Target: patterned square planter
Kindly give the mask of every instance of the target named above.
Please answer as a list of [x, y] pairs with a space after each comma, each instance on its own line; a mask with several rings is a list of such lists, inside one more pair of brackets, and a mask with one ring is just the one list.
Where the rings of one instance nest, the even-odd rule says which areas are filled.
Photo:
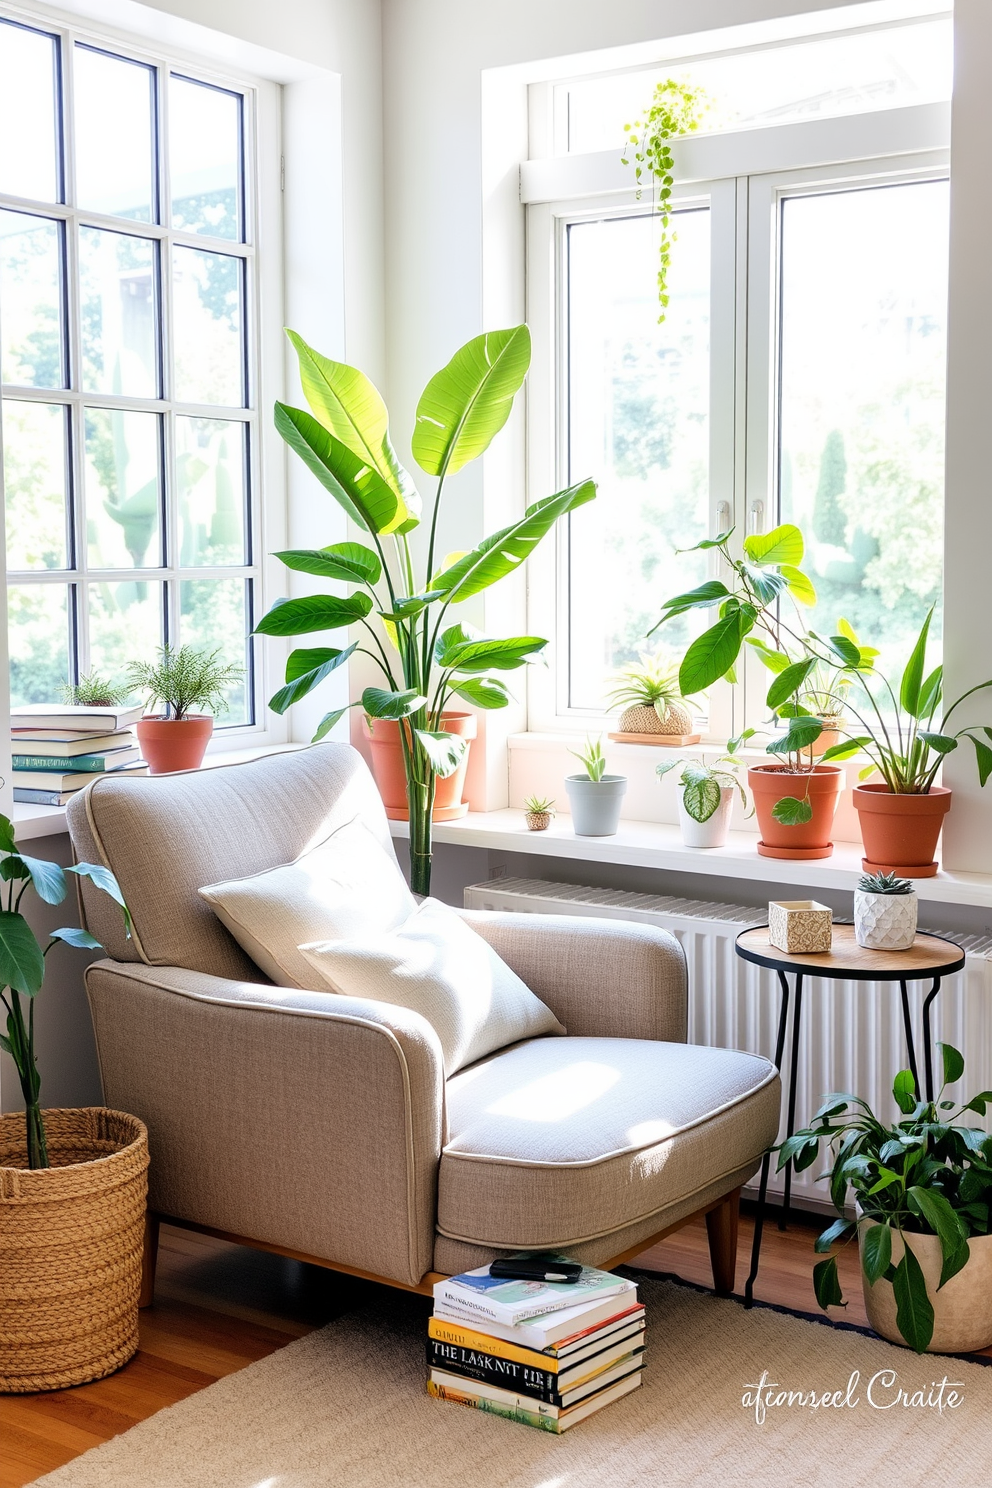
[[918, 899], [915, 893], [899, 895], [867, 892], [856, 888], [854, 896], [854, 915], [857, 944], [864, 948], [892, 951], [912, 949], [916, 936]]
[[832, 910], [812, 900], [769, 902], [769, 939], [774, 946], [789, 953], [820, 953], [830, 951], [832, 942]]

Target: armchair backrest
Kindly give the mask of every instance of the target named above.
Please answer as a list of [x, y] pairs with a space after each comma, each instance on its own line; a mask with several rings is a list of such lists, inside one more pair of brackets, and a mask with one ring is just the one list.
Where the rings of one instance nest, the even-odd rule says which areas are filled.
[[121, 913], [108, 897], [82, 881], [81, 896], [85, 924], [115, 960], [177, 966], [229, 978], [262, 982], [266, 979], [196, 892], [203, 885], [246, 876], [291, 861], [347, 822], [359, 816], [392, 856], [393, 848], [382, 803], [362, 755], [346, 744], [322, 744], [238, 764], [174, 774], [117, 780], [105, 774], [70, 801], [66, 815], [77, 860], [102, 862], [115, 873], [134, 922], [132, 938], [125, 937]]

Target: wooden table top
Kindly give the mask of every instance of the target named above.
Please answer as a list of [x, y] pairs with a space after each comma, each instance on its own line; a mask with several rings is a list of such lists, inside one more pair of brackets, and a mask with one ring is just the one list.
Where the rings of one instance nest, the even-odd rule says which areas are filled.
[[832, 928], [832, 949], [827, 953], [788, 953], [771, 944], [768, 925], [743, 931], [736, 940], [737, 953], [748, 961], [777, 970], [802, 972], [826, 977], [859, 980], [909, 980], [949, 974], [964, 966], [965, 954], [959, 945], [940, 936], [919, 933], [910, 949], [903, 951], [866, 950], [856, 943], [854, 925], [834, 924]]

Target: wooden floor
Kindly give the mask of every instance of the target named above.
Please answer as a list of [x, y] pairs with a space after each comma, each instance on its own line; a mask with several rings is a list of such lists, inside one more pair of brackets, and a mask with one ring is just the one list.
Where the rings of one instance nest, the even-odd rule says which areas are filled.
[[[0, 1397], [0, 1488], [18, 1488], [151, 1415], [260, 1358], [360, 1304], [372, 1285], [328, 1271], [175, 1229], [163, 1228], [155, 1306], [141, 1313], [141, 1348], [133, 1361], [107, 1380], [58, 1393]], [[822, 1222], [799, 1220], [783, 1233], [772, 1224], [766, 1228], [756, 1297], [803, 1311], [817, 1311], [811, 1283], [813, 1237]], [[701, 1222], [687, 1227], [637, 1259], [639, 1268], [675, 1273], [690, 1282], [711, 1285], [705, 1228]], [[856, 1252], [848, 1246], [841, 1257], [842, 1283], [850, 1305], [838, 1314], [853, 1323], [865, 1323]], [[751, 1220], [742, 1216], [737, 1287], [742, 1288], [750, 1252]]]

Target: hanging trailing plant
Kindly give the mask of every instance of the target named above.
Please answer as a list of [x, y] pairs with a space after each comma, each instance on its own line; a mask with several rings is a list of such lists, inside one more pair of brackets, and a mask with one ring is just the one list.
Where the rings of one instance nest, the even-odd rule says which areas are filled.
[[644, 118], [624, 125], [626, 137], [622, 159], [624, 164], [634, 164], [639, 200], [647, 173], [655, 180], [656, 205], [661, 228], [658, 275], [659, 323], [664, 322], [669, 298], [667, 283], [672, 244], [677, 237], [671, 230], [671, 200], [674, 181], [674, 162], [670, 141], [697, 130], [709, 104], [705, 91], [669, 77], [658, 83]]

